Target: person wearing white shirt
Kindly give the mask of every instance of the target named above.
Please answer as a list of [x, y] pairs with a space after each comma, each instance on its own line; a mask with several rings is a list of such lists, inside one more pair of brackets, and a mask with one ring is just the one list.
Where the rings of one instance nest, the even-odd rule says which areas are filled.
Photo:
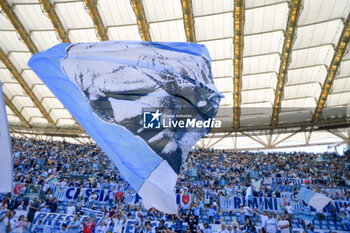
[[272, 213], [268, 213], [268, 218], [265, 222], [263, 226], [266, 232], [271, 233], [276, 233], [278, 229], [278, 225], [276, 219], [272, 218]]
[[103, 218], [100, 222], [100, 224], [96, 227], [95, 232], [96, 233], [107, 233], [108, 228], [105, 224]]
[[278, 223], [278, 227], [280, 228], [280, 232], [283, 233], [289, 233], [289, 227], [290, 225], [288, 220], [286, 220], [286, 218], [282, 213], [281, 218], [281, 219]]
[[114, 225], [113, 229], [113, 233], [122, 233], [123, 231], [123, 227], [125, 226], [126, 220], [124, 213], [120, 211], [119, 211], [115, 214], [114, 215], [112, 219]]
[[249, 206], [248, 206], [246, 202], [243, 208], [244, 213], [246, 216], [250, 214], [251, 210]]
[[75, 207], [73, 206], [73, 202], [70, 202], [70, 205], [67, 209], [66, 213], [67, 215], [71, 215], [75, 214]]
[[289, 202], [288, 202], [286, 207], [285, 207], [288, 213], [288, 214], [292, 215], [293, 213], [293, 208], [290, 204]]
[[229, 233], [229, 232], [226, 228], [226, 224], [224, 223], [221, 224], [221, 228], [218, 232], [217, 230], [217, 233]]

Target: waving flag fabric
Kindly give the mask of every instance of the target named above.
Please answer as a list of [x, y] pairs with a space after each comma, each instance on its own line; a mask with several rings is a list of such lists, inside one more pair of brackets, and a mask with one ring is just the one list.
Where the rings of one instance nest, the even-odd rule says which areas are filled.
[[12, 192], [12, 185], [13, 187], [12, 178], [12, 167], [13, 167], [12, 163], [11, 146], [11, 142], [9, 129], [8, 124], [6, 111], [4, 97], [2, 91], [1, 82], [0, 85], [0, 162], [0, 193], [3, 193]]
[[[169, 43], [111, 41], [99, 43], [67, 44], [60, 44], [46, 51], [33, 55], [28, 64], [70, 112], [85, 130], [104, 151], [125, 178], [140, 195], [146, 208], [154, 207], [161, 211], [169, 213], [176, 213], [176, 202], [174, 189], [180, 168], [192, 146], [213, 127], [213, 119], [217, 112], [222, 95], [216, 89], [213, 81], [211, 69], [211, 60], [207, 50], [203, 45], [186, 43]], [[186, 114], [190, 116], [186, 122], [183, 118]]]
[[321, 211], [332, 199], [324, 195], [303, 187], [302, 186], [299, 192], [296, 197], [300, 200], [302, 200], [307, 204], [310, 206], [314, 207], [317, 211]]

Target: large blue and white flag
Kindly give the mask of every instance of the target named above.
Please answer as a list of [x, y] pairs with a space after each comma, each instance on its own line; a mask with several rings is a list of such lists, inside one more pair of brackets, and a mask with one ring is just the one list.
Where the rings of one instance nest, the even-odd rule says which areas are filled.
[[8, 124], [6, 111], [4, 98], [1, 85], [1, 81], [0, 84], [0, 162], [0, 193], [5, 193], [12, 192], [13, 188], [12, 175], [12, 167], [13, 167], [12, 163], [11, 146], [11, 142]]
[[192, 146], [213, 127], [220, 127], [222, 123], [214, 119], [217, 112], [222, 95], [216, 88], [214, 84], [211, 69], [211, 59], [207, 50], [204, 45], [185, 43], [170, 43], [115, 41], [98, 43], [68, 44], [60, 44], [46, 51], [33, 55], [28, 64], [70, 112], [85, 130], [104, 151], [122, 174], [142, 198], [146, 208], [154, 207], [159, 210], [169, 213], [176, 213], [177, 209], [174, 189], [180, 168]]
[[253, 195], [253, 191], [252, 186], [249, 186], [246, 190], [246, 195], [245, 196], [247, 204], [249, 200], [252, 201], [254, 196]]
[[305, 203], [314, 208], [318, 211], [321, 211], [332, 199], [322, 194], [316, 192], [312, 190], [308, 189], [302, 186], [299, 192], [296, 196], [299, 200], [303, 200]]

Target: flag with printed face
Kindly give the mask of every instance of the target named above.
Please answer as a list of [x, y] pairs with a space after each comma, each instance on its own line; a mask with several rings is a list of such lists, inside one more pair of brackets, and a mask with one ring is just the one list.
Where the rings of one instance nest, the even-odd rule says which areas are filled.
[[60, 44], [48, 50], [34, 55], [30, 60], [28, 64], [69, 111], [84, 129], [104, 151], [125, 178], [141, 197], [146, 208], [154, 207], [159, 210], [169, 213], [176, 213], [176, 200], [174, 187], [182, 164], [186, 159], [189, 151], [195, 143], [213, 127], [220, 127], [222, 123], [214, 118], [218, 109], [222, 95], [216, 88], [214, 84], [211, 69], [211, 60], [208, 52], [204, 45], [185, 43], [165, 43], [121, 41], [109, 41], [100, 43]]

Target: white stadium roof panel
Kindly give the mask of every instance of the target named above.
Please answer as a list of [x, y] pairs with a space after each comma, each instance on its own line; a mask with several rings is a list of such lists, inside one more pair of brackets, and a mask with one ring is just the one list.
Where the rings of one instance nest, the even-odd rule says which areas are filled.
[[233, 11], [233, 1], [231, 0], [223, 0], [219, 1], [215, 0], [192, 0], [193, 12], [194, 17], [200, 16], [203, 15], [216, 14], [226, 12]]
[[318, 83], [322, 85], [327, 75], [327, 67], [324, 65], [320, 65], [316, 66], [312, 66], [303, 68], [289, 69], [288, 73], [288, 77], [286, 85], [294, 85], [313, 82]]
[[181, 1], [174, 1], [152, 0], [143, 0], [144, 8], [146, 14], [147, 20], [150, 23], [160, 21], [180, 19], [182, 20], [182, 12]]
[[[25, 44], [20, 40], [19, 39], [19, 35], [15, 32], [17, 31], [1, 31], [1, 29], [0, 30], [1, 36], [0, 45], [2, 50], [6, 53], [10, 52], [11, 51], [29, 51]], [[1, 28], [1, 24], [0, 23], [0, 28]]]
[[287, 2], [281, 2], [283, 3], [257, 7], [249, 9], [246, 8], [245, 15], [245, 21], [244, 34], [247, 35], [259, 33], [263, 32], [267, 32], [281, 30], [285, 30], [286, 25], [288, 17], [289, 8]]
[[215, 86], [219, 89], [222, 90], [220, 91], [224, 93], [227, 92], [231, 92], [232, 94], [233, 90], [233, 82], [232, 78], [221, 78], [219, 79], [214, 79]]
[[309, 83], [307, 84], [296, 85], [290, 86], [285, 86], [284, 95], [284, 100], [296, 98], [307, 97], [313, 97], [318, 98], [321, 92], [321, 86], [316, 83]]
[[151, 23], [150, 26], [150, 31], [151, 37], [153, 41], [181, 41], [186, 42], [186, 37], [182, 19], [178, 20], [170, 21], [166, 21], [157, 23]]
[[344, 58], [339, 67], [338, 73], [336, 75], [335, 79], [339, 78], [346, 77], [350, 76], [350, 59], [348, 60], [344, 60]]
[[327, 99], [327, 106], [331, 107], [334, 106], [350, 105], [350, 93], [330, 93]]
[[232, 77], [233, 73], [233, 61], [231, 60], [223, 60], [221, 61], [213, 61], [212, 64], [212, 70], [214, 77]]
[[44, 14], [40, 4], [28, 4], [24, 5], [14, 5], [14, 12], [22, 23], [24, 27], [27, 31], [46, 30], [54, 30], [54, 28], [49, 18]]
[[41, 117], [32, 117], [29, 122], [31, 125], [41, 127], [45, 127], [47, 124], [48, 126], [47, 121], [45, 118]]
[[29, 87], [30, 88], [32, 89], [34, 85], [43, 85], [43, 83], [36, 75], [32, 70], [25, 70], [22, 72], [22, 76], [24, 80], [25, 80]]
[[92, 29], [76, 30], [70, 30], [69, 33], [69, 37], [71, 41], [71, 42], [75, 43], [92, 42], [98, 42], [99, 40], [97, 36], [96, 32], [94, 28], [90, 28]]
[[233, 37], [233, 14], [231, 13], [223, 13], [225, 14], [212, 15], [194, 18], [195, 23], [195, 27], [196, 37], [197, 41], [202, 42], [206, 40], [215, 40], [220, 39], [229, 38]]
[[250, 90], [266, 88], [274, 89], [276, 88], [277, 80], [277, 73], [273, 72], [270, 72], [266, 73], [250, 75], [246, 75], [242, 76], [242, 91], [246, 90]]
[[119, 1], [111, 0], [105, 0], [103, 1], [97, 1], [97, 9], [104, 14], [100, 14], [101, 17], [105, 27], [111, 26], [122, 25], [126, 25], [137, 24], [136, 18], [132, 8], [129, 0], [117, 0]]
[[274, 98], [274, 90], [272, 89], [258, 89], [254, 90], [248, 90], [242, 91], [241, 96], [242, 100], [242, 104], [252, 103], [263, 102], [273, 102]]
[[303, 4], [303, 10], [298, 21], [298, 25], [302, 25], [325, 21], [340, 18], [346, 18], [350, 10], [350, 2], [347, 0], [310, 0], [305, 0]]
[[59, 101], [55, 98], [45, 98], [42, 100], [42, 104], [45, 106], [48, 106], [52, 108], [64, 108], [64, 107], [60, 101]]
[[3, 30], [15, 30], [14, 26], [11, 23], [8, 19], [5, 14], [0, 14], [0, 29]]
[[284, 39], [283, 32], [282, 30], [273, 32], [266, 33], [256, 34], [244, 37], [244, 48], [243, 52], [244, 56], [250, 56], [263, 54], [276, 53], [280, 53], [282, 52]]
[[8, 56], [11, 61], [18, 71], [20, 71], [24, 69], [29, 69], [29, 67], [27, 64], [29, 60], [32, 55], [30, 52], [11, 52], [7, 54], [9, 55]]
[[49, 31], [32, 31], [31, 34], [31, 38], [39, 50], [42, 51], [46, 50], [60, 43], [61, 42], [58, 38], [56, 32], [53, 30]]
[[204, 44], [208, 50], [210, 54], [212, 60], [219, 59], [226, 59], [228, 58], [233, 59], [234, 47], [233, 42], [233, 38], [227, 38], [229, 39], [215, 40], [205, 42], [201, 42], [200, 44]]
[[316, 106], [316, 101], [315, 97], [311, 96], [307, 97], [306, 95], [305, 97], [299, 98], [288, 99], [284, 99], [281, 104], [281, 108], [282, 108], [281, 112], [285, 111], [289, 111], [292, 109], [305, 108], [309, 108], [313, 110]]
[[276, 53], [277, 54], [271, 54], [258, 56], [248, 57], [243, 58], [243, 64], [244, 62], [243, 71], [243, 75], [256, 74], [260, 73], [273, 72], [277, 72], [279, 71], [280, 61], [280, 55]]
[[0, 81], [3, 83], [8, 82], [12, 82], [10, 83], [15, 82], [16, 84], [16, 81], [11, 74], [8, 69], [4, 68], [1, 68], [0, 71]]
[[292, 55], [292, 61], [289, 67], [292, 68], [297, 68], [310, 66], [317, 65], [325, 65], [328, 67], [330, 64], [334, 54], [334, 47], [331, 45], [324, 45], [322, 46], [314, 47], [303, 49], [297, 50], [293, 50]]
[[342, 32], [344, 25], [341, 19], [335, 19], [337, 20], [328, 21], [309, 25], [305, 26], [298, 27], [296, 33], [297, 37], [295, 42], [293, 46], [294, 49], [298, 49], [328, 44], [332, 44], [336, 46], [338, 42]]
[[108, 35], [111, 40], [141, 40], [137, 25], [135, 24], [136, 25], [125, 26], [121, 26], [109, 27], [108, 30]]
[[86, 8], [85, 10], [84, 2], [76, 2], [58, 3], [58, 1], [55, 5], [55, 10], [65, 29], [73, 29], [90, 28], [94, 28], [94, 25], [92, 20], [87, 10]]

